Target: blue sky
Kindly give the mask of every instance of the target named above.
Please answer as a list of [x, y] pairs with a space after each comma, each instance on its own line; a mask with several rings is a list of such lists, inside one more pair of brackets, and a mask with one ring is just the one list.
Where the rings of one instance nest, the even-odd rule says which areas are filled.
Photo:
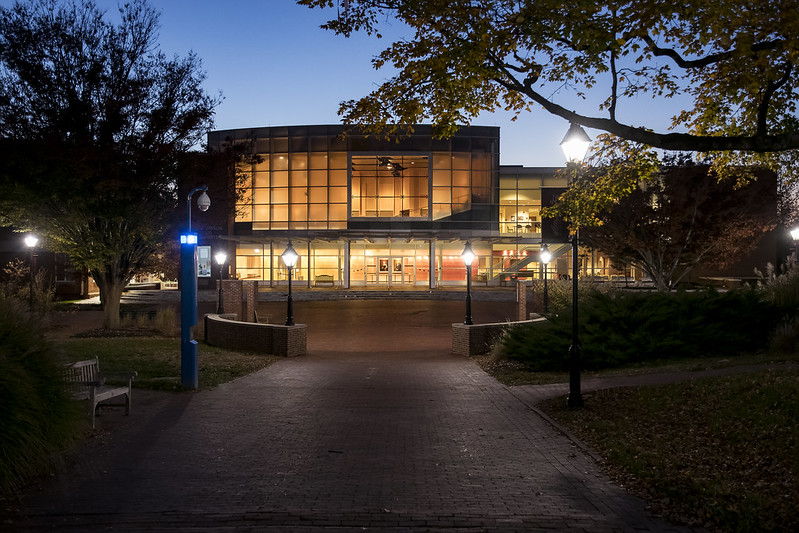
[[[341, 101], [364, 96], [391, 74], [390, 70], [373, 70], [370, 60], [393, 40], [404, 36], [401, 25], [388, 26], [385, 39], [380, 40], [360, 34], [347, 39], [321, 29], [320, 25], [335, 15], [335, 10], [308, 9], [290, 0], [149, 0], [161, 13], [160, 47], [167, 54], [184, 55], [193, 50], [201, 59], [207, 73], [206, 90], [212, 94], [221, 93], [224, 99], [216, 112], [215, 129], [226, 129], [289, 125], [340, 123], [337, 113]], [[568, 123], [541, 110], [523, 114], [514, 123], [509, 112], [485, 113], [472, 122], [476, 125], [501, 127], [500, 160], [503, 165], [562, 166], [565, 160], [558, 145], [568, 128]], [[654, 104], [649, 98], [634, 103], [626, 115], [638, 123], [662, 130], [673, 113], [674, 105]], [[95, 0], [113, 16], [116, 12], [118, 0]], [[578, 101], [566, 105], [589, 114], [597, 112]], [[0, 0], [0, 5], [10, 5], [12, 0]], [[588, 130], [593, 139], [600, 132]]]
[[[213, 95], [221, 90], [224, 100], [217, 111], [215, 128], [222, 129], [286, 125], [340, 123], [337, 113], [341, 101], [366, 95], [391, 73], [372, 69], [370, 60], [391, 42], [359, 35], [347, 39], [321, 29], [320, 25], [335, 15], [335, 11], [313, 10], [297, 5], [291, 0], [150, 0], [161, 13], [161, 45], [164, 52], [184, 54], [191, 49], [201, 57], [208, 76], [206, 87]], [[501, 163], [534, 166], [559, 166], [565, 163], [558, 144], [568, 128], [568, 123], [541, 110], [524, 116], [512, 123], [507, 113], [484, 114], [473, 124], [501, 127]], [[397, 24], [387, 37], [402, 36], [402, 28]], [[114, 7], [116, 2], [102, 2]]]

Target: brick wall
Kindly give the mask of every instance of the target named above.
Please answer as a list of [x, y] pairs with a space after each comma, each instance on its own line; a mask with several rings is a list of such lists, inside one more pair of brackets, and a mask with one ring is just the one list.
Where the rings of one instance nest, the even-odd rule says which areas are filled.
[[[279, 356], [290, 356], [305, 355], [307, 348], [307, 326], [303, 324], [291, 326], [246, 322], [228, 319], [216, 314], [205, 315], [205, 339], [208, 344], [228, 348], [237, 349]], [[232, 318], [234, 314], [225, 315]]]
[[535, 323], [546, 320], [540, 317], [540, 319], [511, 322], [507, 322], [484, 324], [467, 325], [460, 323], [456, 323], [452, 324], [452, 352], [459, 355], [472, 356], [486, 353], [491, 350], [492, 346], [508, 326], [525, 323]]
[[238, 320], [242, 320], [244, 314], [242, 310], [243, 300], [243, 285], [241, 280], [222, 280], [222, 293], [223, 313], [230, 314], [235, 314]]
[[[222, 280], [222, 313], [227, 314], [232, 313], [236, 315], [236, 320], [247, 322], [256, 322], [256, 311], [258, 300], [258, 280]], [[218, 292], [219, 284], [219, 279], [216, 286]]]
[[256, 317], [256, 313], [258, 293], [258, 280], [248, 280], [246, 281], [242, 281], [243, 287], [242, 293], [244, 298], [243, 307], [244, 316], [240, 320], [247, 322], [257, 322]]

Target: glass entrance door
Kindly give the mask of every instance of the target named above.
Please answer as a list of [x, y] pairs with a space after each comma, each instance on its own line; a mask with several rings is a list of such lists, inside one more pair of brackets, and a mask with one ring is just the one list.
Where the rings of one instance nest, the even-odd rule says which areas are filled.
[[430, 265], [429, 250], [429, 244], [421, 241], [417, 243], [361, 243], [353, 241], [350, 246], [349, 264], [350, 268], [350, 286], [388, 287], [429, 286]]
[[366, 281], [367, 285], [383, 285], [387, 286], [398, 285], [414, 285], [416, 281], [415, 279], [414, 256], [390, 256], [378, 257], [370, 256], [366, 258]]

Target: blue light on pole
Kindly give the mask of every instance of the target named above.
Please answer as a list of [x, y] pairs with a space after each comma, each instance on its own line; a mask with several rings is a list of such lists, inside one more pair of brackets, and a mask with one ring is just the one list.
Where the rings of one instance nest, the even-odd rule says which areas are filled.
[[193, 188], [189, 193], [187, 199], [187, 231], [180, 236], [181, 250], [181, 383], [184, 388], [198, 389], [198, 342], [192, 338], [192, 328], [198, 323], [197, 294], [197, 248], [198, 238], [197, 234], [191, 232], [191, 198], [197, 191], [203, 191], [197, 200], [198, 208], [202, 211], [207, 211], [210, 206], [210, 199], [207, 194], [207, 185]]

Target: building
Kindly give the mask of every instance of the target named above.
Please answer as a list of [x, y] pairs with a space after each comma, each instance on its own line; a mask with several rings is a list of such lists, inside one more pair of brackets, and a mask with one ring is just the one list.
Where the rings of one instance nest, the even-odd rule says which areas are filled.
[[[290, 241], [300, 257], [293, 274], [294, 286], [377, 287], [431, 288], [464, 285], [467, 279], [461, 253], [469, 240], [478, 258], [473, 268], [473, 280], [499, 286], [514, 276], [541, 277], [542, 267], [538, 261], [542, 227], [540, 213], [543, 190], [566, 187], [565, 179], [557, 176], [555, 168], [529, 168], [499, 165], [499, 127], [467, 127], [448, 139], [435, 139], [431, 126], [417, 126], [411, 137], [385, 139], [349, 132], [345, 137], [342, 125], [316, 125], [214, 131], [208, 135], [209, 148], [220, 150], [228, 143], [252, 142], [259, 161], [240, 171], [248, 173], [247, 194], [238, 204], [229, 239], [235, 249], [234, 275], [241, 279], [256, 279], [269, 286], [285, 285], [289, 273], [279, 257]], [[549, 275], [568, 275], [568, 244], [550, 245], [554, 256]]]
[[[497, 127], [467, 127], [448, 139], [435, 139], [430, 126], [417, 126], [410, 138], [384, 139], [345, 131], [342, 125], [316, 125], [215, 131], [208, 134], [209, 148], [219, 151], [231, 143], [248, 143], [258, 157], [239, 172], [246, 176], [245, 195], [234, 205], [223, 179], [214, 178], [227, 170], [207, 169], [213, 207], [205, 212], [193, 209], [193, 227], [199, 233], [198, 262], [198, 288], [214, 290], [221, 268], [212, 261], [216, 251], [225, 250], [229, 258], [223, 270], [236, 278], [258, 280], [261, 287], [285, 287], [289, 274], [280, 256], [290, 241], [300, 256], [292, 275], [294, 287], [377, 288], [431, 289], [466, 285], [466, 272], [461, 255], [468, 240], [477, 256], [471, 272], [476, 285], [496, 286], [510, 284], [514, 278], [541, 279], [545, 271], [538, 258], [544, 233], [553, 257], [546, 270], [549, 279], [571, 277], [571, 248], [563, 237], [549, 238], [555, 225], [540, 218], [542, 206], [551, 204], [568, 184], [554, 169], [499, 165], [500, 133]], [[777, 265], [786, 254], [777, 252], [777, 232], [768, 233], [760, 242], [756, 251], [722, 268], [698, 267], [693, 278], [748, 278], [768, 261]], [[84, 295], [93, 291], [88, 276], [74, 272], [65, 257], [36, 249], [37, 271], [42, 268], [51, 273], [60, 298]], [[581, 246], [579, 261], [580, 275], [596, 279], [641, 279], [641, 271], [617, 271], [600, 252]], [[0, 251], [4, 265], [16, 258], [30, 262], [30, 250], [26, 249], [20, 235], [7, 230], [0, 234]], [[759, 178], [760, 195], [776, 196], [776, 177], [772, 174]], [[132, 284], [156, 280], [142, 274]]]

